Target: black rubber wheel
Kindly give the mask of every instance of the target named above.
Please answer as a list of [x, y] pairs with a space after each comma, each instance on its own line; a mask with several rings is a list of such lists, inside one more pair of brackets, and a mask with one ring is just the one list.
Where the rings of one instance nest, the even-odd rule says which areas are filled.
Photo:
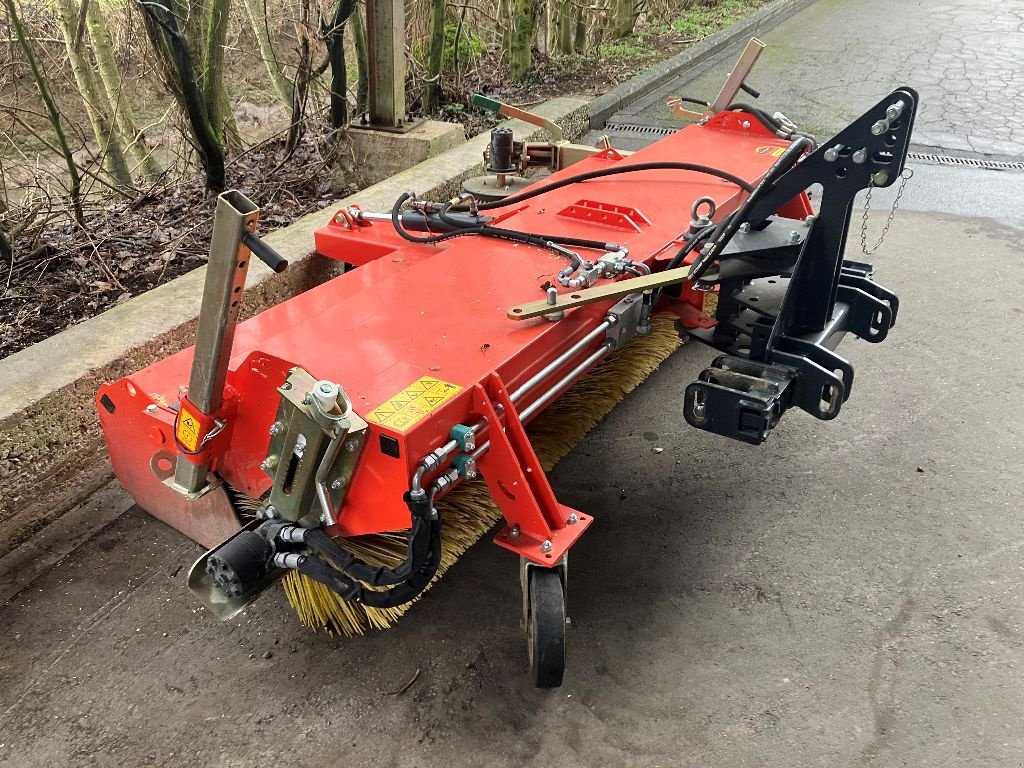
[[565, 666], [565, 597], [562, 581], [556, 569], [529, 568], [529, 597], [530, 609], [527, 630], [528, 654], [533, 681], [537, 688], [556, 688], [562, 684]]

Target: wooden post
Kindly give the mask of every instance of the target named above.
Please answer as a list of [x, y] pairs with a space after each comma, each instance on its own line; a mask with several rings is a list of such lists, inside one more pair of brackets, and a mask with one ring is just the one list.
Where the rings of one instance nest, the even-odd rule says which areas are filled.
[[400, 128], [405, 124], [406, 110], [405, 93], [404, 0], [367, 0], [367, 35], [369, 82], [369, 115], [371, 127], [390, 128]]

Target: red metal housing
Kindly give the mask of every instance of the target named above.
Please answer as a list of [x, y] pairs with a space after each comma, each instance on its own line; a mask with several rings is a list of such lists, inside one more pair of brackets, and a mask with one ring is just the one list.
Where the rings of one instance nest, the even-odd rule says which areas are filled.
[[[261, 313], [237, 326], [228, 379], [228, 426], [207, 444], [213, 469], [224, 482], [246, 494], [259, 497], [271, 484], [261, 467], [279, 398], [277, 391], [292, 365], [341, 384], [370, 428], [369, 439], [332, 535], [357, 535], [409, 527], [409, 512], [402, 498], [419, 458], [447, 440], [453, 424], [472, 424], [482, 416], [505, 429], [484, 431], [479, 441], [492, 439], [491, 449], [480, 458], [480, 468], [510, 525], [518, 525], [523, 534], [515, 541], [499, 536], [499, 542], [540, 562], [557, 560], [591, 520], [577, 512], [581, 523], [565, 531], [568, 510], [556, 502], [516, 415], [544, 392], [532, 391], [513, 407], [507, 395], [598, 325], [612, 301], [574, 309], [558, 322], [508, 320], [509, 306], [542, 297], [541, 286], [553, 281], [566, 262], [550, 250], [489, 238], [459, 237], [438, 245], [415, 245], [400, 239], [389, 223], [358, 223], [343, 210], [315, 235], [317, 252], [360, 267]], [[746, 194], [732, 183], [695, 172], [659, 170], [618, 175], [566, 186], [504, 211], [501, 225], [523, 231], [605, 239], [626, 245], [631, 257], [657, 269], [677, 251], [695, 198], [713, 197], [719, 218], [736, 209]], [[206, 546], [214, 546], [239, 527], [222, 488], [190, 501], [166, 486], [176, 452], [174, 429], [179, 390], [188, 380], [193, 350], [187, 349], [100, 389], [99, 411], [116, 474], [142, 507]], [[687, 161], [717, 167], [755, 183], [772, 164], [786, 143], [740, 113], [722, 113], [705, 125], [688, 127], [629, 157], [606, 151], [548, 178], [545, 182], [599, 168], [660, 160]], [[691, 326], [712, 323], [703, 312], [708, 295], [684, 288], [675, 310]], [[600, 345], [597, 339], [558, 369], [567, 374]], [[802, 195], [780, 213], [801, 219], [811, 212]], [[547, 558], [537, 554], [536, 542], [545, 538], [553, 542]]]

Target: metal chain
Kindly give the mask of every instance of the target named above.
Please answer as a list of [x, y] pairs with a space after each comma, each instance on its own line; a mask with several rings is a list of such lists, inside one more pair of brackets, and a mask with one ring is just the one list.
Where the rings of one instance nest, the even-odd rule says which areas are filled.
[[914, 171], [910, 168], [905, 168], [901, 175], [901, 183], [894, 200], [893, 205], [877, 242], [869, 249], [867, 245], [867, 231], [871, 197], [874, 187], [873, 176], [866, 193], [860, 235], [862, 253], [869, 256], [875, 253], [882, 244], [893, 221], [907, 183], [913, 176]]

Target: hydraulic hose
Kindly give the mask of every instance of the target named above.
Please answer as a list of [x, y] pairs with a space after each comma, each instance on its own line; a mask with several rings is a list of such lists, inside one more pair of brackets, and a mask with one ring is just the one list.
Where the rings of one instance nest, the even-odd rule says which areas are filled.
[[[302, 529], [300, 541], [327, 560], [311, 555], [295, 555], [291, 567], [327, 586], [343, 598], [360, 602], [370, 607], [385, 608], [394, 607], [409, 602], [422, 592], [434, 577], [441, 560], [441, 521], [434, 508], [431, 496], [425, 493], [416, 498], [407, 492], [404, 498], [410, 510], [413, 523], [409, 538], [406, 560], [394, 569], [370, 566], [339, 546], [321, 529]], [[368, 589], [365, 585], [390, 588], [386, 589]]]
[[343, 574], [319, 558], [308, 555], [300, 555], [294, 567], [300, 572], [327, 586], [343, 598], [361, 603], [366, 606], [385, 609], [395, 607], [412, 601], [424, 591], [436, 574], [441, 558], [440, 521], [431, 525], [429, 533], [429, 556], [426, 562], [405, 581], [387, 590], [374, 590], [366, 588], [363, 584], [351, 581]]
[[817, 140], [813, 135], [798, 131], [789, 129], [762, 109], [742, 103], [734, 103], [728, 107], [728, 111], [741, 111], [752, 115], [766, 128], [780, 137], [792, 140], [803, 138], [809, 139], [812, 143], [812, 148], [817, 148]]
[[701, 254], [691, 268], [688, 278], [693, 281], [699, 279], [731, 239], [765, 190], [772, 185], [797, 162], [802, 154], [812, 144], [811, 140], [805, 137], [799, 137], [791, 143], [760, 181], [757, 186], [740, 207], [717, 227], [720, 231], [711, 248]]
[[519, 203], [541, 194], [580, 182], [626, 173], [650, 170], [678, 170], [702, 173], [733, 183], [745, 191], [752, 192], [753, 188], [747, 181], [729, 172], [705, 165], [675, 161], [654, 161], [585, 172], [552, 182], [497, 201], [482, 203], [478, 205], [479, 210], [489, 210]]

